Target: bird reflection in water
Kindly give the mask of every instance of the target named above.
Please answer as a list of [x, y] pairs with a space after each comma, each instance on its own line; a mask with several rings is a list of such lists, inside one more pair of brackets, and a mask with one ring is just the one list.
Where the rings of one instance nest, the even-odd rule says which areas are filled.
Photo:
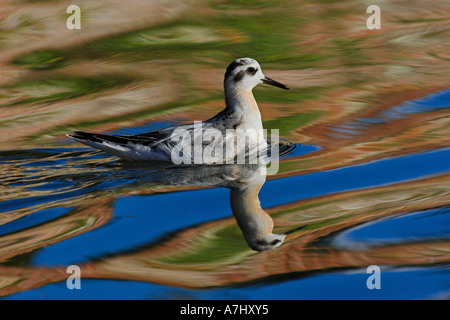
[[[286, 234], [274, 234], [273, 231], [274, 222], [270, 215], [262, 209], [259, 199], [259, 193], [266, 180], [267, 169], [265, 164], [232, 164], [228, 165], [198, 166], [168, 166], [162, 170], [158, 170], [156, 175], [154, 171], [148, 175], [142, 174], [136, 183], [140, 184], [151, 183], [159, 183], [169, 185], [213, 186], [218, 187], [222, 187], [230, 189], [230, 199], [231, 209], [239, 227], [250, 248], [256, 251], [264, 251], [278, 247], [282, 244], [285, 238]], [[133, 163], [128, 163], [124, 166], [137, 166]]]

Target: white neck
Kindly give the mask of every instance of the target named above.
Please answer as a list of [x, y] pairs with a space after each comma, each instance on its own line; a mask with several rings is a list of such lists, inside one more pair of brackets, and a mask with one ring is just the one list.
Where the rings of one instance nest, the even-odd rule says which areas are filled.
[[241, 117], [242, 121], [241, 127], [245, 128], [262, 129], [262, 124], [261, 115], [256, 101], [254, 97], [251, 89], [246, 89], [237, 87], [233, 84], [228, 81], [225, 84], [225, 95], [226, 109], [232, 112], [237, 114]]

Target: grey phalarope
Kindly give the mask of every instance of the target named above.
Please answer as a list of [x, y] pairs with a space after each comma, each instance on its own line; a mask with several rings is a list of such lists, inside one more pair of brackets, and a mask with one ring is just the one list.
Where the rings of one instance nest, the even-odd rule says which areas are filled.
[[[266, 84], [289, 90], [287, 86], [267, 77], [263, 73], [259, 64], [256, 60], [249, 58], [241, 58], [232, 62], [226, 69], [224, 83], [226, 108], [206, 121], [170, 127], [155, 131], [134, 135], [112, 135], [77, 131], [67, 136], [87, 145], [124, 159], [137, 161], [146, 160], [154, 160], [173, 161], [173, 149], [181, 147], [173, 139], [174, 133], [178, 130], [184, 130], [195, 136], [197, 129], [203, 133], [210, 129], [218, 130], [225, 136], [228, 129], [256, 130], [263, 130], [261, 115], [257, 104], [252, 92], [253, 88], [260, 84]], [[258, 136], [255, 141], [258, 146], [263, 145], [267, 146], [267, 140]], [[183, 156], [193, 158], [194, 152]], [[189, 148], [182, 148], [184, 152]], [[191, 144], [191, 140], [185, 143]]]

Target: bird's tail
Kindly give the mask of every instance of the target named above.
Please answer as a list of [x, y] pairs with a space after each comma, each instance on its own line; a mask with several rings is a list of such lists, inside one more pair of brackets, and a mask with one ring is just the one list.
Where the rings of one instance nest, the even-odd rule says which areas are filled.
[[137, 141], [130, 136], [122, 136], [103, 134], [83, 132], [81, 131], [76, 131], [71, 134], [67, 134], [67, 136], [89, 146], [119, 157], [123, 159], [132, 160], [147, 160], [143, 158], [143, 154], [149, 154], [151, 148], [138, 143]]

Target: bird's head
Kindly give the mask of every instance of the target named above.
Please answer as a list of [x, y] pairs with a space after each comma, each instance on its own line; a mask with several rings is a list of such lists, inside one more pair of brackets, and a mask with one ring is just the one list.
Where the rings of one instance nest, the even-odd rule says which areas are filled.
[[243, 89], [248, 90], [252, 90], [256, 86], [260, 84], [266, 84], [274, 86], [287, 90], [290, 88], [283, 84], [265, 76], [263, 73], [259, 64], [256, 60], [249, 58], [241, 58], [232, 62], [226, 69], [225, 78], [224, 82], [226, 87], [234, 87]]
[[265, 237], [257, 238], [259, 237], [249, 238], [251, 237], [246, 238], [248, 244], [251, 248], [252, 249], [256, 251], [264, 251], [276, 248], [280, 246], [283, 243], [286, 236], [285, 234], [278, 234], [270, 233], [270, 234], [263, 236]]

